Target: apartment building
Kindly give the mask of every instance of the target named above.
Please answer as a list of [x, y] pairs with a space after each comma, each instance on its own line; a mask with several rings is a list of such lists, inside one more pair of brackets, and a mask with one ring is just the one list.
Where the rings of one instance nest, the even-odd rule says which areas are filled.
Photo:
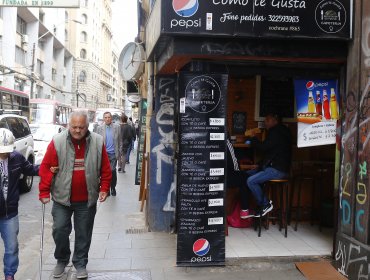
[[64, 9], [50, 9], [28, 8], [2, 7], [0, 10], [0, 63], [3, 73], [7, 71], [5, 75], [0, 75], [0, 84], [5, 87], [22, 91], [30, 94], [32, 98], [45, 98], [58, 100], [62, 102], [69, 103], [72, 96], [72, 77], [73, 57], [64, 44], [65, 40], [65, 18]]
[[66, 45], [75, 58], [74, 63], [72, 83], [72, 90], [78, 93], [72, 101], [73, 106], [79, 104], [80, 107], [96, 108], [99, 107], [112, 107], [123, 108], [123, 102], [122, 98], [123, 94], [122, 83], [118, 73], [118, 52], [113, 50], [112, 31], [111, 25], [112, 15], [111, 0], [102, 0], [98, 1], [84, 0], [80, 2], [80, 9], [67, 9], [65, 13], [66, 19], [77, 19], [79, 23], [69, 20], [65, 30]]

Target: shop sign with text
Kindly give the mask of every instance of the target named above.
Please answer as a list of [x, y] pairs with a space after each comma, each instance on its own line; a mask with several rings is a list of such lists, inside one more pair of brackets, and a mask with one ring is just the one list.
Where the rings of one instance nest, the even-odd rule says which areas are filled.
[[339, 119], [339, 98], [337, 82], [336, 80], [295, 80], [294, 82], [296, 102], [297, 102], [297, 114], [298, 132], [297, 143], [298, 147], [305, 147], [332, 144], [336, 144], [336, 135], [337, 123]]
[[326, 38], [349, 39], [353, 36], [351, 30], [353, 0], [206, 0], [162, 0], [162, 28], [164, 33], [169, 33], [199, 35], [253, 37], [269, 37]]
[[80, 5], [80, 0], [0, 0], [0, 7], [2, 6], [15, 7], [41, 7], [45, 8], [49, 7], [56, 8], [78, 8]]

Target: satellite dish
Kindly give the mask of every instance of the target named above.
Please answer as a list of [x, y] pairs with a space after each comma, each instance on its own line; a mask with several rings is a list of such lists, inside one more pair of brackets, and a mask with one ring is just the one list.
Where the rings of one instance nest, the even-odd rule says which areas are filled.
[[145, 53], [143, 46], [134, 42], [130, 42], [125, 46], [121, 52], [119, 59], [118, 65], [119, 71], [121, 76], [124, 81], [135, 80], [139, 78], [144, 71]]
[[129, 95], [128, 97], [128, 101], [130, 101], [132, 103], [137, 103], [141, 100], [141, 96], [139, 95]]

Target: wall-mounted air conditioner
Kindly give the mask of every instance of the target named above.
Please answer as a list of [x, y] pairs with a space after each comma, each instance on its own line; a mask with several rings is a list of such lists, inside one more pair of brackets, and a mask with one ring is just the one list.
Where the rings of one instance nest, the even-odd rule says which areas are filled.
[[28, 35], [23, 34], [22, 37], [22, 44], [28, 44], [29, 40]]

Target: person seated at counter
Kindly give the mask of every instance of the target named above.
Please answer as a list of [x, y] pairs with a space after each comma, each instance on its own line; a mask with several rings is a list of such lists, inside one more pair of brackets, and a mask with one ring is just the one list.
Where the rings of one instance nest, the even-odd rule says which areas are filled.
[[265, 140], [261, 141], [257, 138], [253, 130], [247, 142], [250, 141], [250, 145], [259, 151], [263, 153], [263, 159], [257, 168], [246, 172], [248, 177], [246, 181], [247, 186], [255, 198], [258, 208], [257, 212], [253, 215], [250, 212], [248, 208], [248, 193], [246, 189], [243, 190], [241, 194], [241, 209], [240, 216], [244, 219], [251, 217], [257, 217], [264, 216], [273, 209], [273, 202], [264, 195], [262, 187], [265, 182], [275, 179], [281, 179], [288, 176], [291, 162], [291, 136], [289, 128], [282, 124], [282, 119], [280, 115], [275, 113], [268, 113], [265, 118], [265, 126], [267, 133]]
[[[249, 194], [249, 190], [245, 185], [245, 180], [247, 179], [246, 172], [240, 170], [238, 159], [236, 158], [234, 148], [232, 143], [231, 143], [229, 135], [228, 136], [226, 140], [227, 152], [227, 187], [238, 187], [241, 193], [247, 192], [246, 195], [242, 194], [241, 197], [248, 196]], [[242, 200], [240, 201], [240, 205], [242, 209], [248, 209], [248, 199], [246, 200]], [[245, 212], [248, 216], [249, 214], [249, 210], [244, 210], [243, 214]]]

